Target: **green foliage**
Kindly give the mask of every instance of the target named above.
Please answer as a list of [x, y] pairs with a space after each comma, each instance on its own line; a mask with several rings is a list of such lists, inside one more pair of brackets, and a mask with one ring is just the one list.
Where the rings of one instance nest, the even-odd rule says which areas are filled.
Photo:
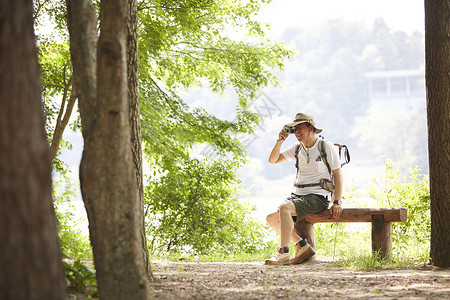
[[67, 30], [66, 17], [66, 4], [64, 0], [37, 0], [33, 1], [34, 17], [34, 25], [36, 28], [36, 36], [41, 79], [42, 85], [42, 95], [44, 107], [45, 124], [49, 142], [52, 139], [57, 117], [61, 115], [64, 111], [65, 103], [69, 99], [72, 88], [72, 68]]
[[404, 183], [399, 180], [399, 171], [394, 169], [394, 164], [390, 161], [386, 161], [386, 172], [384, 177], [374, 181], [375, 185], [370, 192], [370, 196], [377, 200], [379, 205], [385, 207], [402, 207], [408, 209], [408, 221], [403, 223], [394, 222], [392, 235], [393, 241], [394, 253], [396, 257], [406, 256], [424, 262], [428, 261], [429, 253], [429, 244], [431, 228], [430, 199], [429, 180], [428, 175], [419, 175], [419, 170], [417, 167], [411, 170], [409, 178], [404, 178]]
[[[72, 87], [71, 85], [72, 69], [69, 46], [68, 42], [58, 42], [42, 40], [38, 46], [38, 57], [40, 68], [42, 87], [42, 95], [44, 106], [44, 112], [46, 129], [50, 142], [52, 138], [57, 117], [61, 114], [70, 96]], [[65, 148], [63, 144], [61, 148]]]
[[147, 232], [149, 236], [149, 247], [151, 252], [171, 251], [197, 255], [204, 254], [228, 255], [234, 253], [252, 253], [258, 251], [265, 246], [262, 240], [267, 231], [257, 222], [250, 217], [255, 208], [240, 202], [234, 195], [237, 190], [238, 181], [229, 162], [220, 160], [210, 162], [193, 159], [188, 159], [177, 165], [173, 164], [172, 169], [161, 174], [155, 174], [150, 180], [145, 192], [147, 218]]
[[236, 161], [242, 161], [245, 154], [243, 145], [232, 135], [239, 132], [248, 133], [252, 130], [257, 122], [257, 116], [242, 111], [242, 118], [234, 122], [221, 120], [202, 109], [191, 109], [176, 95], [167, 95], [158, 88], [153, 82], [151, 81], [141, 84], [141, 94], [142, 138], [145, 143], [144, 151], [152, 164], [158, 166], [164, 170], [170, 170], [175, 159], [187, 159], [190, 155], [195, 144], [207, 143], [223, 155], [231, 153]]
[[316, 251], [318, 255], [330, 258], [338, 265], [364, 269], [379, 269], [411, 266], [415, 264], [424, 264], [429, 263], [430, 241], [430, 206], [429, 179], [427, 175], [420, 175], [417, 167], [411, 170], [409, 178], [404, 178], [403, 183], [399, 179], [399, 171], [394, 169], [394, 164], [390, 161], [386, 161], [385, 177], [373, 179], [374, 184], [371, 188], [369, 194], [376, 202], [376, 206], [383, 207], [402, 207], [408, 210], [408, 222], [393, 222], [392, 240], [393, 244], [393, 252], [391, 256], [381, 259], [377, 254], [373, 255], [371, 251], [371, 227], [370, 223], [364, 224], [339, 223], [333, 224], [315, 224]]
[[[270, 83], [276, 84], [276, 77], [271, 73], [273, 68], [282, 68], [284, 60], [294, 53], [285, 49], [281, 44], [269, 41], [264, 38], [263, 24], [254, 21], [253, 17], [264, 3], [256, 1], [189, 1], [185, 2], [173, 1], [140, 1], [139, 6], [139, 15], [140, 23], [138, 34], [140, 97], [142, 117], [142, 133], [146, 151], [152, 162], [164, 169], [169, 169], [173, 159], [164, 160], [168, 150], [172, 157], [187, 158], [194, 144], [208, 143], [222, 155], [229, 153], [237, 160], [242, 160], [245, 154], [243, 145], [234, 136], [238, 134], [248, 134], [254, 131], [260, 117], [246, 108], [264, 86]], [[232, 88], [239, 100], [234, 121], [221, 120], [203, 109], [190, 109], [179, 95], [181, 89], [188, 89], [207, 84], [213, 92], [223, 93], [228, 88]]]
[[66, 286], [69, 292], [87, 292], [89, 295], [89, 297], [98, 297], [98, 291], [95, 271], [81, 262], [79, 258], [72, 263], [63, 261], [63, 265], [65, 273]]
[[345, 259], [352, 257], [356, 254], [366, 254], [371, 248], [371, 241], [370, 224], [335, 223], [314, 224], [316, 247], [316, 252], [319, 257], [325, 257], [333, 261], [338, 260]]
[[276, 77], [271, 74], [271, 69], [283, 67], [283, 58], [291, 56], [292, 52], [287, 50], [280, 44], [263, 38], [265, 25], [255, 21], [254, 16], [262, 7], [270, 1], [211, 1], [207, 0], [193, 1], [146, 1], [139, 2], [139, 18], [142, 24], [139, 28], [139, 52], [140, 69], [150, 69], [153, 78], [161, 81], [166, 88], [172, 90], [182, 87], [189, 87], [202, 85], [206, 80], [210, 85], [213, 91], [221, 92], [228, 86], [232, 86], [243, 102], [255, 97], [255, 88], [277, 82]]
[[[206, 262], [211, 261], [217, 262], [220, 261], [224, 261], [228, 262], [233, 261], [263, 261], [269, 257], [273, 256], [274, 251], [279, 245], [279, 240], [271, 240], [269, 241], [265, 241], [260, 244], [260, 248], [253, 252], [249, 253], [245, 252], [227, 253], [219, 252], [217, 251], [206, 254], [198, 255], [192, 255], [188, 253], [181, 251], [168, 251], [170, 252], [165, 251], [156, 253], [151, 253], [154, 260], [183, 261], [189, 261], [193, 262], [198, 261]], [[265, 231], [269, 229], [261, 225]]]
[[36, 27], [43, 26], [48, 28], [51, 24], [51, 30], [45, 33], [41, 33], [42, 36], [46, 36], [50, 37], [54, 39], [63, 37], [67, 31], [66, 12], [66, 0], [33, 0], [33, 16], [34, 22]]
[[76, 220], [73, 212], [76, 211], [71, 201], [75, 198], [75, 191], [71, 179], [69, 178], [70, 172], [65, 164], [61, 162], [61, 172], [54, 175], [59, 175], [53, 183], [53, 200], [57, 222], [61, 250], [64, 258], [63, 263], [66, 285], [69, 292], [74, 293], [88, 293], [90, 297], [96, 297], [98, 292], [96, 281], [95, 271], [81, 262], [81, 259], [92, 259], [93, 255], [89, 239], [82, 234], [80, 230], [76, 228], [80, 220]]
[[82, 235], [81, 231], [77, 227], [77, 221], [73, 212], [75, 209], [71, 202], [75, 197], [75, 193], [74, 188], [68, 174], [69, 171], [63, 171], [53, 184], [53, 200], [59, 233], [61, 251], [64, 257], [77, 259], [82, 258], [92, 258], [92, 250], [89, 239]]
[[[252, 133], [259, 121], [259, 116], [246, 108], [261, 88], [269, 84], [277, 85], [277, 78], [271, 73], [273, 68], [282, 68], [284, 59], [294, 54], [280, 44], [264, 38], [264, 25], [254, 21], [254, 16], [265, 2], [257, 1], [142, 1], [138, 4], [140, 25], [138, 30], [139, 76], [142, 125], [142, 138], [144, 142], [144, 152], [152, 168], [152, 173], [145, 191], [149, 245], [151, 252], [167, 251], [198, 254], [211, 254], [252, 253], [263, 247], [262, 239], [264, 232], [259, 224], [250, 218], [254, 208], [239, 202], [237, 197], [239, 181], [235, 171], [244, 163], [246, 154], [244, 146], [235, 136]], [[232, 89], [238, 99], [234, 121], [222, 120], [201, 108], [191, 109], [180, 96], [181, 89], [187, 89], [207, 84], [213, 92], [224, 94], [227, 89]], [[214, 158], [198, 157], [194, 153], [203, 147], [212, 147]]]

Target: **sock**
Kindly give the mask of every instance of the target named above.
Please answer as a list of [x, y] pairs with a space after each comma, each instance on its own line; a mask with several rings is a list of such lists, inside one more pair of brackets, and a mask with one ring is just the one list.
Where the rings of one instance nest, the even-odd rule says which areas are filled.
[[283, 247], [284, 254], [285, 253], [289, 253], [289, 247]]
[[306, 238], [304, 238], [298, 242], [302, 248], [303, 247], [306, 246], [308, 243]]

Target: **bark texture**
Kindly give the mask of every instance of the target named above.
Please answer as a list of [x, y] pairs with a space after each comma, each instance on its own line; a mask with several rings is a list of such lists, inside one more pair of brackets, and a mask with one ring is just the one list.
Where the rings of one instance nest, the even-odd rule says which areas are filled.
[[0, 104], [0, 257], [0, 299], [63, 299], [67, 297], [65, 290], [60, 248], [58, 243], [57, 226], [52, 201], [52, 192], [49, 150], [45, 135], [38, 64], [32, 20], [32, 1], [27, 0], [1, 1], [0, 20]]
[[139, 206], [136, 213], [141, 222], [141, 232], [143, 244], [140, 250], [142, 254], [148, 278], [152, 279], [145, 227], [144, 204], [143, 181], [142, 150], [141, 145], [142, 143], [141, 132], [139, 98], [138, 79], [138, 61], [137, 38], [137, 26], [138, 22], [137, 7], [137, 0], [128, 0], [128, 15], [127, 60], [128, 93], [129, 109], [129, 121], [131, 132], [131, 148], [135, 171], [136, 184], [139, 194]]
[[425, 20], [426, 76], [427, 99], [428, 139], [429, 153], [430, 179], [431, 219], [431, 256], [433, 264], [440, 267], [450, 267], [450, 261], [450, 165], [450, 0], [425, 0]]
[[[149, 290], [142, 247], [142, 220], [139, 214], [140, 204], [132, 153], [127, 81], [127, 62], [126, 58], [127, 36], [127, 0], [101, 1], [100, 25], [101, 31], [96, 49], [96, 24], [95, 11], [90, 2], [86, 0], [67, 0], [71, 35], [71, 51], [75, 76], [81, 87], [75, 87], [79, 93], [80, 113], [83, 128], [84, 148], [80, 169], [80, 180], [83, 199], [88, 213], [91, 241], [93, 248], [100, 299], [148, 299]], [[85, 72], [96, 79], [96, 87], [84, 77]], [[90, 58], [89, 66], [81, 63], [86, 56]], [[97, 65], [93, 64], [92, 53], [97, 53]]]

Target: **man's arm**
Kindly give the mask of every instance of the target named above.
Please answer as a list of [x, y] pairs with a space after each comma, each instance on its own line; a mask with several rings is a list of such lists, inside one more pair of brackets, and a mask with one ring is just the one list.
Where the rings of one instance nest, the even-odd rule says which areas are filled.
[[279, 134], [278, 140], [276, 142], [270, 154], [269, 158], [269, 162], [273, 164], [281, 163], [282, 162], [286, 162], [287, 160], [281, 152], [281, 147], [284, 141], [288, 136], [289, 135], [285, 132], [287, 131], [282, 130]]
[[[334, 201], [338, 201], [341, 200], [343, 188], [343, 177], [342, 173], [341, 168], [331, 171], [333, 172], [334, 184], [335, 184]], [[333, 204], [331, 208], [330, 209], [330, 213], [334, 218], [338, 218], [341, 216], [343, 209], [340, 204]]]

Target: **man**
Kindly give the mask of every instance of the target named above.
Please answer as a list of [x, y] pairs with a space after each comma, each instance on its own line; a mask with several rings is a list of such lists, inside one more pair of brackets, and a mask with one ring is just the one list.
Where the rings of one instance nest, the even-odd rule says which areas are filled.
[[[315, 135], [323, 130], [315, 125], [313, 117], [299, 112], [292, 123], [286, 124], [280, 132], [277, 140], [269, 156], [269, 162], [273, 164], [296, 160], [297, 172], [293, 192], [279, 207], [278, 211], [268, 215], [266, 219], [270, 227], [280, 235], [280, 246], [272, 258], [264, 260], [266, 264], [297, 264], [314, 255], [315, 251], [304, 238], [300, 237], [295, 231], [292, 216], [296, 216], [298, 220], [327, 209], [331, 199], [331, 193], [318, 184], [323, 178], [330, 179], [330, 173], [324, 161], [328, 161], [335, 187], [333, 204], [330, 209], [330, 214], [335, 218], [340, 218], [342, 211], [341, 200], [343, 180], [337, 148], [330, 141], [324, 141], [326, 158], [322, 157], [319, 147], [320, 139]], [[295, 129], [295, 136], [299, 143], [295, 143], [281, 153], [281, 146], [288, 136], [286, 129]], [[291, 260], [289, 253], [289, 240], [295, 243], [295, 254]]]

